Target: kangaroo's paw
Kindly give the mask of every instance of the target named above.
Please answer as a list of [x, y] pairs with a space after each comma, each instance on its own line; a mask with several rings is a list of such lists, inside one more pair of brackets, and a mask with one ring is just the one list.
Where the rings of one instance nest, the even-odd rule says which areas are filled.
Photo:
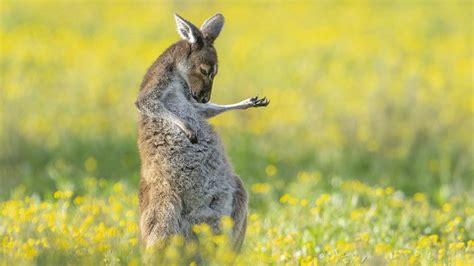
[[192, 131], [189, 131], [185, 132], [187, 137], [192, 144], [196, 144], [198, 141], [196, 132], [195, 132], [191, 130]]
[[267, 106], [270, 102], [266, 97], [259, 99], [258, 96], [256, 96], [249, 99], [251, 104], [251, 107], [263, 107]]
[[184, 130], [184, 132], [186, 136], [192, 144], [196, 144], [198, 142], [197, 135], [196, 131], [192, 129], [190, 125], [188, 124], [186, 124]]

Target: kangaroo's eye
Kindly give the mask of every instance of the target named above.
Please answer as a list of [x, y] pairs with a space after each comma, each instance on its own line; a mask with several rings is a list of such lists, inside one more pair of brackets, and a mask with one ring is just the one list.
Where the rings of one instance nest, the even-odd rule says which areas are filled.
[[203, 69], [205, 68], [200, 68], [201, 75], [202, 74], [205, 76], [209, 75], [208, 74], [207, 70]]

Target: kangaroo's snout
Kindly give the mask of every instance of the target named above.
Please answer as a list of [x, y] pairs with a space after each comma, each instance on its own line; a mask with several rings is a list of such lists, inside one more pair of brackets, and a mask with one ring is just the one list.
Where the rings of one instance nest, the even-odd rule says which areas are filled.
[[205, 103], [209, 102], [209, 101], [211, 97], [211, 90], [206, 90], [208, 91], [194, 92], [193, 91], [192, 96], [197, 102], [201, 103]]

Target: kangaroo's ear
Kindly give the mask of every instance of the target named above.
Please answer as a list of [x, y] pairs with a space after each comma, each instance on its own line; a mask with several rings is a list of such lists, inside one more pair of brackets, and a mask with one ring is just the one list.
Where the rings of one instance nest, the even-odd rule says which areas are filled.
[[206, 20], [201, 27], [201, 31], [203, 36], [205, 40], [212, 44], [214, 41], [218, 36], [223, 27], [224, 23], [224, 16], [219, 13], [215, 15]]
[[177, 30], [182, 39], [183, 39], [187, 41], [192, 44], [197, 43], [202, 40], [202, 36], [198, 28], [188, 21], [184, 19], [177, 14], [175, 12], [175, 18], [177, 26]]

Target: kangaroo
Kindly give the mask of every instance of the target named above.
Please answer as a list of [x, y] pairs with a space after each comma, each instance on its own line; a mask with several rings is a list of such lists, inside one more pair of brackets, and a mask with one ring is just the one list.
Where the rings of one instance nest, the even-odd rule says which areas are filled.
[[270, 102], [265, 98], [252, 97], [235, 104], [225, 105], [210, 103], [213, 81], [218, 71], [217, 54], [213, 44], [225, 24], [223, 15], [217, 14], [207, 19], [199, 29], [187, 20], [175, 14], [177, 30], [182, 40], [171, 45], [151, 66], [144, 77], [135, 105], [139, 112], [138, 131], [138, 146], [141, 163], [141, 173], [139, 195], [140, 221], [140, 230], [142, 242], [145, 247], [155, 246], [164, 247], [171, 235], [183, 235], [187, 241], [197, 238], [191, 230], [194, 224], [208, 223], [215, 233], [219, 232], [220, 217], [229, 216], [233, 219], [232, 244], [236, 251], [240, 250], [246, 231], [248, 197], [242, 181], [235, 173], [226, 156], [219, 137], [206, 119], [230, 110], [267, 106]]

